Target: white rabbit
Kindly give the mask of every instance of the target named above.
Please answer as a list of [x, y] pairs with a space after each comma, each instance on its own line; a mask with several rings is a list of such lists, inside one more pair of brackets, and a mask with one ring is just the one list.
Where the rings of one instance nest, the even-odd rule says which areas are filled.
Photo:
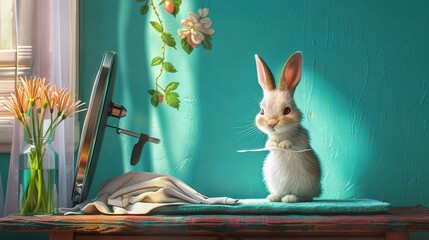
[[294, 91], [301, 79], [302, 65], [302, 56], [301, 52], [296, 52], [287, 60], [281, 74], [279, 86], [277, 90], [272, 73], [263, 60], [257, 55], [255, 56], [259, 83], [263, 90], [264, 96], [260, 104], [261, 109], [255, 119], [256, 126], [263, 132], [267, 134], [268, 138], [266, 146], [270, 151], [265, 160], [263, 166], [263, 174], [265, 183], [270, 193], [267, 197], [268, 201], [280, 202], [289, 202], [310, 201], [321, 193], [320, 176], [321, 178], [321, 169], [319, 160], [309, 143], [310, 139], [307, 131], [301, 124], [302, 115], [295, 103], [293, 97]]

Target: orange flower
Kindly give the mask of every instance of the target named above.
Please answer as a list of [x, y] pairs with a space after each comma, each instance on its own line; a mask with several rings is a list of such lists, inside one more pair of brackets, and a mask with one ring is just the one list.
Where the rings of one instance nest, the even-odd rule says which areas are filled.
[[[16, 88], [15, 91], [4, 103], [4, 108], [13, 113], [18, 120], [25, 126], [27, 133], [30, 136], [39, 132], [43, 132], [43, 126], [41, 123], [45, 117], [45, 111], [48, 106], [51, 116], [51, 126], [49, 126], [48, 131], [54, 131], [60, 122], [72, 114], [76, 113], [87, 109], [78, 109], [85, 104], [80, 101], [81, 100], [75, 101], [75, 96], [64, 88], [60, 89], [55, 85], [51, 84], [45, 84], [46, 80], [45, 78], [30, 77], [31, 78], [24, 77]], [[57, 110], [57, 116], [54, 117], [55, 107]], [[31, 136], [35, 139], [41, 136]], [[37, 131], [33, 128], [38, 128]]]
[[45, 98], [51, 114], [54, 112], [55, 105], [56, 103], [56, 98], [57, 100], [59, 90], [57, 86], [56, 85], [50, 86], [48, 84], [44, 90], [44, 98]]
[[23, 91], [26, 96], [26, 98], [30, 101], [30, 105], [33, 106], [36, 100], [40, 99], [41, 94], [40, 94], [42, 89], [44, 88], [46, 79], [44, 77], [43, 79], [34, 77], [30, 77], [28, 80], [26, 76], [23, 80], [21, 76], [21, 86], [20, 86], [23, 90]]
[[75, 96], [71, 96], [71, 92], [66, 91], [63, 87], [58, 93], [57, 99], [56, 100], [56, 104], [58, 111], [58, 115], [62, 115], [62, 119], [64, 119], [70, 115], [71, 114], [79, 112], [86, 110], [86, 109], [79, 110], [77, 109], [85, 104], [86, 103], [82, 103], [80, 100], [76, 101], [74, 100]]
[[4, 99], [6, 100], [3, 104], [6, 109], [15, 115], [16, 118], [18, 118], [18, 120], [21, 120], [21, 107], [16, 96], [12, 94], [11, 93], [11, 97]]
[[25, 115], [26, 116], [29, 109], [29, 102], [25, 95], [20, 88], [15, 88], [15, 93], [11, 93], [11, 95], [8, 99], [7, 97], [4, 103], [5, 108], [12, 113], [13, 113], [18, 120], [24, 123], [25, 119]]
[[50, 96], [50, 84], [45, 84], [47, 85], [42, 85], [40, 86], [39, 97], [36, 101], [36, 106], [39, 111], [41, 108], [45, 109], [49, 106]]
[[86, 103], [81, 102], [80, 100], [76, 101], [75, 101], [71, 98], [70, 98], [66, 105], [64, 110], [63, 113], [63, 119], [71, 115], [72, 114], [77, 113], [83, 111], [87, 110], [85, 109], [77, 109], [79, 108], [85, 104]]

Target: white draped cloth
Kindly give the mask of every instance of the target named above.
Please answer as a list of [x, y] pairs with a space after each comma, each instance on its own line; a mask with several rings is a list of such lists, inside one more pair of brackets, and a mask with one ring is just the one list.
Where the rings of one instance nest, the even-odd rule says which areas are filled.
[[73, 208], [60, 208], [60, 212], [67, 215], [74, 214], [146, 214], [155, 209], [164, 206], [171, 206], [189, 204], [237, 204], [239, 200], [226, 197], [209, 198], [199, 193], [178, 179], [167, 175], [143, 172], [130, 172], [123, 175], [107, 180], [102, 184], [95, 200], [89, 201], [79, 204]]

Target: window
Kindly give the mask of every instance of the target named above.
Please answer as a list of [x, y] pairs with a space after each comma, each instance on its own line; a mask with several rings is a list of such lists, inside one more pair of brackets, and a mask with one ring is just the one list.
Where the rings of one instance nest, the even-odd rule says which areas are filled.
[[18, 42], [16, 36], [16, 18], [14, 12], [14, 0], [0, 0], [0, 152], [10, 152], [14, 119], [13, 115], [3, 108], [2, 103], [6, 97], [10, 95], [14, 90], [16, 76], [27, 75], [31, 72], [32, 59], [31, 34], [30, 19], [27, 15], [29, 8], [20, 7], [21, 14], [22, 18], [18, 19], [19, 23], [20, 36]]

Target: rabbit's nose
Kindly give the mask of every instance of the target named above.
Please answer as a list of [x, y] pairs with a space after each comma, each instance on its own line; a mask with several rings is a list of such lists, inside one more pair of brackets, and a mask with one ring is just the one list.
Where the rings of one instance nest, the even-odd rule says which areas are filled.
[[268, 125], [272, 127], [276, 126], [278, 124], [278, 120], [276, 119], [270, 119], [267, 121], [267, 125]]

